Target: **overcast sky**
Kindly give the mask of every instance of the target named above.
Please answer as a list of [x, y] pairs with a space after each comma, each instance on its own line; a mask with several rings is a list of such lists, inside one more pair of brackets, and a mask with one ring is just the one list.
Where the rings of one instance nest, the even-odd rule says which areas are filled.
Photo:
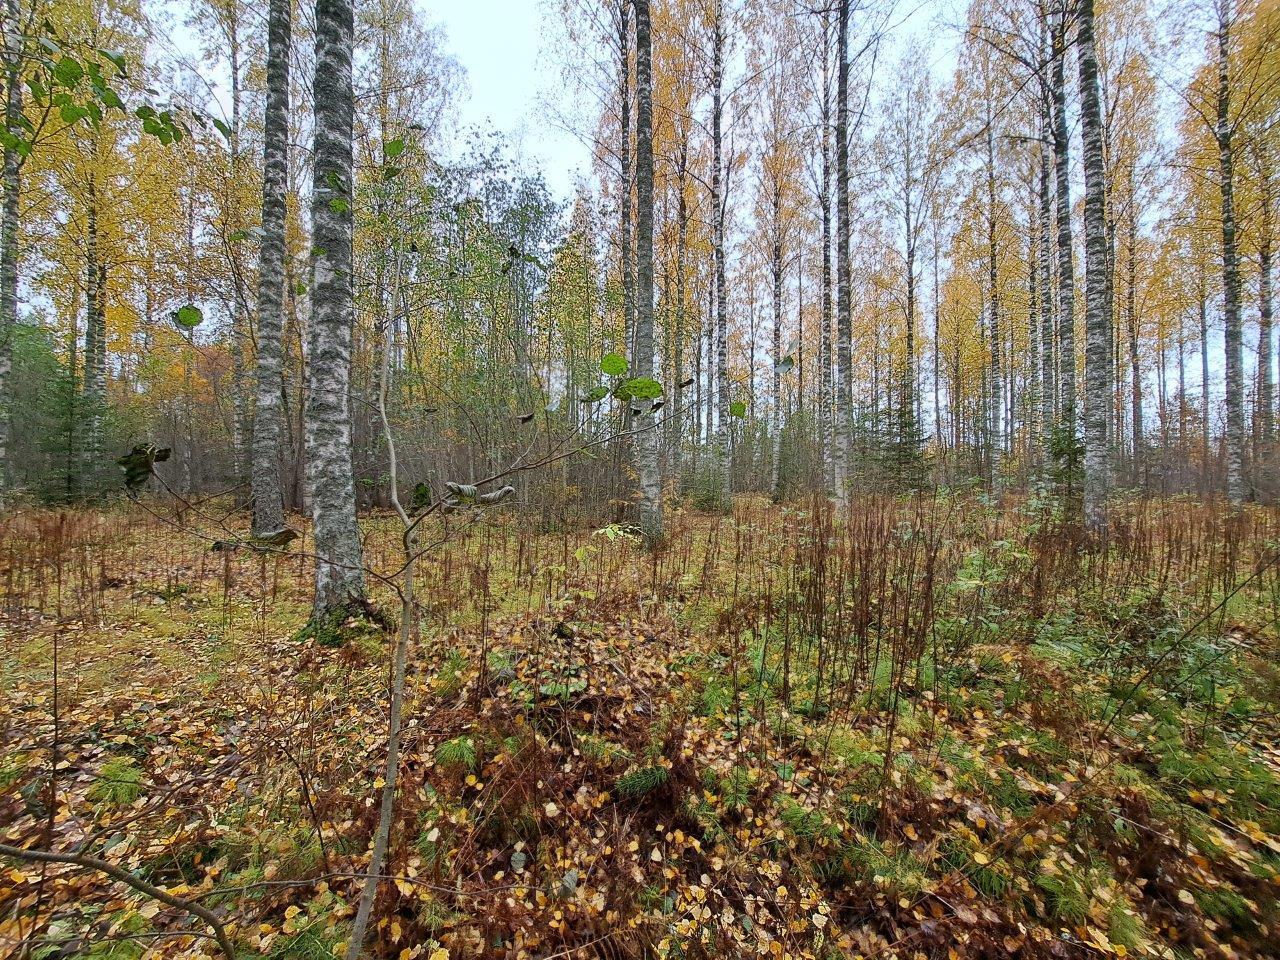
[[552, 55], [545, 20], [549, 6], [542, 0], [414, 0], [428, 19], [443, 24], [447, 34], [447, 48], [467, 72], [470, 95], [461, 102], [462, 125], [495, 130], [504, 135], [529, 170], [540, 169], [554, 192], [563, 199], [569, 196], [576, 178], [589, 172], [589, 151], [585, 145], [555, 124], [542, 105], [555, 99], [560, 70]]

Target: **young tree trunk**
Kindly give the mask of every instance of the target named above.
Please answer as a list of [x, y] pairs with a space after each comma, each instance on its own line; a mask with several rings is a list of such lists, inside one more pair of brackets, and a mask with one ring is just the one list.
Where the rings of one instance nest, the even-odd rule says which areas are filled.
[[1230, 114], [1229, 46], [1230, 42], [1231, 0], [1218, 0], [1219, 25], [1218, 36], [1218, 73], [1216, 137], [1219, 155], [1219, 169], [1222, 221], [1223, 309], [1225, 361], [1224, 376], [1226, 404], [1226, 483], [1228, 500], [1234, 505], [1242, 504], [1246, 497], [1244, 458], [1243, 349], [1240, 310], [1240, 286], [1234, 202], [1234, 152]]
[[282, 416], [282, 381], [285, 278], [285, 230], [288, 159], [289, 63], [291, 40], [291, 0], [270, 0], [268, 23], [267, 96], [264, 123], [264, 162], [258, 308], [256, 392], [252, 453], [253, 534], [264, 538], [284, 530], [283, 498], [280, 484]]
[[[654, 280], [653, 267], [654, 217], [652, 75], [652, 44], [649, 0], [634, 0], [636, 20], [637, 87], [636, 183], [637, 193], [635, 373], [637, 377], [652, 377], [654, 369]], [[639, 411], [634, 424], [637, 431], [635, 447], [641, 496], [639, 515], [641, 532], [650, 545], [658, 543], [662, 535], [662, 480], [660, 468], [658, 435], [652, 410], [653, 399], [640, 399], [635, 402]]]
[[1094, 532], [1100, 531], [1106, 522], [1106, 504], [1110, 483], [1110, 458], [1108, 446], [1108, 422], [1112, 400], [1111, 381], [1111, 333], [1108, 327], [1107, 236], [1101, 114], [1093, 33], [1094, 21], [1093, 0], [1079, 0], [1077, 50], [1079, 74], [1085, 189], [1086, 332], [1084, 428], [1084, 500], [1086, 525]]
[[848, 52], [848, 37], [850, 10], [849, 0], [839, 0], [837, 34], [837, 80], [835, 137], [836, 141], [837, 265], [837, 329], [836, 360], [838, 376], [834, 414], [835, 424], [834, 434], [835, 458], [834, 482], [837, 503], [844, 509], [848, 506], [851, 469], [851, 449], [850, 422], [852, 413], [850, 228], [848, 139], [849, 135], [848, 94], [849, 67]]
[[357, 522], [352, 457], [352, 428], [350, 404], [350, 377], [353, 315], [352, 256], [352, 148], [354, 99], [352, 83], [353, 7], [351, 0], [316, 0], [315, 111], [311, 314], [307, 334], [306, 445], [316, 553], [316, 585], [312, 616], [317, 623], [339, 616], [365, 600], [362, 550]]

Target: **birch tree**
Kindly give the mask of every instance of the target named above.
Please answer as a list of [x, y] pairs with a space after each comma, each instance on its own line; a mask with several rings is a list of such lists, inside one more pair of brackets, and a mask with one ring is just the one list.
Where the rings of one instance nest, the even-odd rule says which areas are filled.
[[253, 533], [259, 537], [270, 537], [284, 530], [283, 499], [280, 483], [280, 445], [283, 411], [283, 388], [282, 379], [285, 279], [285, 228], [288, 169], [289, 62], [291, 46], [291, 0], [270, 0], [268, 21], [267, 87], [263, 134], [264, 163], [258, 297], [256, 390], [252, 448]]
[[318, 624], [344, 615], [365, 600], [362, 550], [357, 521], [353, 470], [350, 395], [352, 332], [354, 316], [352, 276], [352, 144], [354, 103], [352, 73], [353, 7], [351, 0], [317, 0], [315, 9], [316, 37], [314, 157], [313, 161], [311, 317], [307, 333], [307, 387], [305, 421], [308, 480], [315, 539], [316, 575], [312, 620]]

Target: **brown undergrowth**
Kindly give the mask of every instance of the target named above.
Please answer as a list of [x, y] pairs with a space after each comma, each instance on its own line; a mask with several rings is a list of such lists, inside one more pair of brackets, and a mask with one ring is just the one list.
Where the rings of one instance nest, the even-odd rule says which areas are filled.
[[[622, 530], [534, 537], [496, 519], [474, 526], [423, 563], [420, 637], [411, 662], [396, 827], [376, 907], [372, 950], [384, 957], [905, 957], [1268, 956], [1274, 952], [1280, 819], [1274, 731], [1277, 579], [1263, 565], [1279, 524], [1261, 511], [1242, 520], [1187, 505], [1136, 504], [1116, 516], [1113, 551], [1084, 553], [1036, 506], [869, 501], [841, 528], [821, 505], [741, 506], [735, 519], [680, 515], [661, 554], [644, 555]], [[366, 635], [337, 648], [292, 638], [306, 613], [307, 569], [304, 558], [218, 555], [138, 512], [20, 514], [3, 535], [6, 677], [0, 717], [0, 842], [93, 853], [217, 911], [246, 955], [315, 959], [340, 953], [374, 822], [385, 731], [387, 646]], [[213, 946], [191, 919], [89, 871], [11, 862], [0, 877], [0, 954], [126, 958], [209, 954]], [[371, 562], [395, 555], [378, 520], [368, 524]]]

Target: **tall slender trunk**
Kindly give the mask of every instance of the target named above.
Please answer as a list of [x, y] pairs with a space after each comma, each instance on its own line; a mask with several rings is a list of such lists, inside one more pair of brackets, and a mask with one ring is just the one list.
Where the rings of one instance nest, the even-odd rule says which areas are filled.
[[730, 398], [728, 368], [728, 335], [725, 227], [727, 186], [724, 182], [723, 167], [723, 49], [724, 43], [723, 0], [714, 0], [712, 102], [713, 165], [711, 191], [711, 201], [713, 208], [713, 257], [715, 304], [715, 375], [717, 386], [717, 443], [721, 472], [721, 497], [727, 510], [732, 507], [732, 462], [733, 454], [730, 431]]
[[828, 487], [832, 486], [834, 459], [832, 454], [833, 406], [833, 376], [831, 331], [833, 314], [831, 260], [831, 138], [830, 93], [830, 34], [829, 11], [824, 8], [822, 34], [821, 61], [822, 91], [820, 107], [821, 127], [821, 183], [819, 200], [821, 207], [821, 303], [819, 415], [818, 420], [820, 448], [822, 452], [823, 484]]
[[682, 412], [684, 405], [684, 345], [687, 311], [688, 212], [687, 196], [688, 180], [688, 134], [685, 130], [682, 135], [677, 170], [677, 244], [676, 249], [674, 367], [672, 379], [674, 386], [674, 425], [673, 464], [677, 477], [683, 465], [683, 431], [686, 425], [686, 418]]
[[[654, 369], [654, 277], [653, 268], [654, 220], [653, 204], [654, 192], [652, 84], [652, 44], [649, 0], [634, 0], [637, 59], [636, 191], [637, 195], [635, 372], [638, 377], [652, 377]], [[641, 497], [639, 515], [641, 531], [650, 544], [658, 543], [662, 535], [662, 480], [660, 467], [658, 435], [652, 410], [653, 399], [639, 399], [635, 425], [638, 432], [635, 445]]]
[[836, 359], [838, 372], [837, 393], [834, 412], [835, 426], [834, 434], [835, 458], [834, 482], [837, 502], [847, 509], [851, 471], [851, 447], [850, 424], [852, 412], [850, 231], [848, 82], [849, 78], [848, 37], [850, 10], [849, 0], [839, 0], [837, 35], [837, 95], [835, 137], [836, 141], [837, 265], [837, 332]]
[[1065, 96], [1065, 61], [1066, 35], [1065, 16], [1061, 6], [1066, 0], [1055, 0], [1058, 4], [1052, 31], [1053, 55], [1050, 80], [1053, 122], [1054, 183], [1055, 187], [1058, 267], [1058, 348], [1059, 430], [1072, 439], [1076, 432], [1076, 370], [1074, 316], [1074, 275], [1069, 168], [1070, 161]]
[[106, 368], [105, 287], [106, 271], [102, 261], [98, 223], [97, 172], [97, 142], [95, 138], [92, 143], [94, 169], [90, 174], [87, 186], [85, 268], [86, 302], [86, 318], [83, 389], [86, 419], [84, 447], [80, 454], [78, 483], [89, 481], [97, 474], [103, 445], [102, 429], [105, 400]]
[[1111, 364], [1111, 335], [1108, 327], [1107, 234], [1101, 114], [1093, 34], [1094, 18], [1094, 0], [1079, 0], [1077, 11], [1078, 21], [1077, 50], [1079, 74], [1085, 191], [1086, 332], [1084, 427], [1084, 492], [1086, 525], [1096, 532], [1104, 526], [1110, 481], [1110, 452], [1108, 448], [1108, 428], [1112, 399], [1110, 376]]
[[1259, 256], [1259, 279], [1258, 376], [1257, 399], [1259, 431], [1261, 445], [1269, 446], [1275, 439], [1275, 411], [1273, 361], [1273, 296], [1272, 283], [1273, 205], [1274, 201], [1270, 150], [1264, 145], [1257, 146], [1260, 205], [1258, 250]]
[[[1041, 290], [1039, 283], [1039, 233], [1034, 229], [1029, 229], [1027, 246], [1028, 286], [1027, 338], [1028, 354], [1026, 369], [1027, 385], [1027, 409], [1024, 417], [1026, 429], [1026, 453], [1033, 458], [1036, 450], [1035, 435], [1041, 424], [1042, 410], [1045, 403], [1042, 389], [1039, 333], [1040, 299], [1047, 294], [1047, 290]], [[1038, 195], [1037, 186], [1033, 179], [1031, 186], [1031, 209], [1035, 208]]]
[[291, 40], [291, 0], [270, 0], [268, 22], [267, 94], [264, 122], [264, 160], [259, 277], [255, 416], [253, 420], [252, 457], [253, 533], [262, 538], [284, 529], [283, 498], [281, 488], [282, 381], [285, 277], [285, 230], [288, 159], [289, 63]]
[[[1126, 283], [1125, 311], [1127, 332], [1128, 353], [1131, 381], [1131, 418], [1132, 456], [1134, 467], [1134, 483], [1145, 484], [1146, 464], [1146, 454], [1143, 424], [1145, 415], [1139, 349], [1139, 328], [1136, 303], [1137, 297], [1137, 220], [1135, 170], [1130, 162], [1127, 179], [1128, 193]], [[1160, 369], [1163, 374], [1163, 357], [1164, 343], [1162, 338], [1161, 345]]]
[[[19, 206], [22, 158], [15, 144], [22, 131], [19, 126], [23, 109], [21, 74], [21, 51], [16, 48], [17, 38], [12, 29], [5, 34], [5, 127], [9, 140], [3, 151], [3, 167], [0, 176], [2, 195], [0, 199], [0, 493], [9, 488], [14, 479], [10, 455], [11, 414], [9, 393], [14, 329], [17, 319], [18, 253]], [[18, 11], [18, 0], [6, 0], [5, 9], [10, 23], [16, 26]]]
[[1054, 361], [1054, 318], [1052, 257], [1053, 243], [1051, 228], [1052, 202], [1050, 187], [1051, 162], [1046, 141], [1049, 136], [1048, 99], [1044, 102], [1046, 115], [1042, 120], [1043, 136], [1039, 151], [1038, 191], [1039, 207], [1039, 228], [1038, 267], [1040, 278], [1040, 332], [1042, 379], [1042, 459], [1047, 463], [1050, 459], [1053, 425], [1057, 422], [1058, 412], [1056, 367]]
[[1212, 473], [1210, 460], [1211, 442], [1211, 391], [1208, 328], [1208, 300], [1205, 278], [1202, 273], [1199, 278], [1198, 294], [1201, 367], [1202, 473], [1202, 492], [1207, 494]]
[[771, 268], [771, 296], [772, 318], [771, 341], [772, 352], [771, 405], [772, 447], [770, 489], [771, 495], [776, 502], [781, 498], [780, 479], [781, 441], [783, 421], [780, 362], [783, 358], [781, 354], [783, 249], [781, 215], [781, 174], [775, 170], [773, 174]]
[[625, 351], [631, 353], [634, 347], [635, 311], [634, 241], [632, 230], [631, 102], [630, 67], [630, 11], [633, 0], [619, 0], [618, 65], [618, 87], [620, 130], [619, 147], [620, 174], [618, 199], [620, 222], [620, 254], [622, 283]]
[[1000, 294], [998, 282], [998, 268], [996, 190], [994, 144], [994, 118], [989, 98], [986, 103], [985, 134], [987, 213], [987, 248], [988, 316], [990, 343], [989, 362], [989, 407], [988, 418], [989, 440], [989, 479], [993, 487], [998, 486], [1001, 455], [1004, 449], [1002, 408], [1003, 396], [1001, 361], [1002, 338], [1000, 320]]
[[1219, 0], [1217, 119], [1215, 133], [1219, 155], [1219, 169], [1222, 221], [1223, 308], [1225, 361], [1224, 372], [1226, 407], [1226, 483], [1228, 500], [1238, 506], [1246, 499], [1246, 482], [1244, 468], [1243, 348], [1240, 309], [1240, 285], [1234, 201], [1234, 152], [1230, 111], [1229, 53], [1232, 0]]
[[[245, 475], [246, 447], [245, 436], [249, 431], [244, 346], [248, 340], [245, 314], [247, 299], [242, 271], [235, 269], [232, 273], [233, 293], [231, 304], [231, 380], [233, 413], [232, 434], [232, 454], [233, 476], [238, 485]], [[241, 218], [236, 187], [243, 172], [241, 150], [241, 106], [242, 98], [240, 57], [241, 53], [238, 0], [232, 0], [228, 6], [227, 38], [230, 74], [231, 124], [228, 195], [231, 200], [231, 222], [239, 222]], [[242, 499], [243, 493], [238, 491], [236, 499]]]
[[352, 276], [352, 145], [354, 100], [352, 83], [353, 7], [351, 0], [317, 0], [315, 12], [315, 121], [313, 174], [311, 314], [307, 334], [306, 448], [316, 552], [316, 585], [312, 621], [323, 622], [364, 601], [363, 553], [357, 523], [352, 456], [352, 426], [350, 402], [351, 352], [354, 314]]
[[932, 266], [933, 288], [932, 319], [932, 358], [933, 430], [935, 442], [941, 449], [943, 438], [941, 411], [940, 372], [941, 347], [940, 330], [940, 289], [939, 266], [940, 257], [938, 231], [936, 220], [932, 230]]

